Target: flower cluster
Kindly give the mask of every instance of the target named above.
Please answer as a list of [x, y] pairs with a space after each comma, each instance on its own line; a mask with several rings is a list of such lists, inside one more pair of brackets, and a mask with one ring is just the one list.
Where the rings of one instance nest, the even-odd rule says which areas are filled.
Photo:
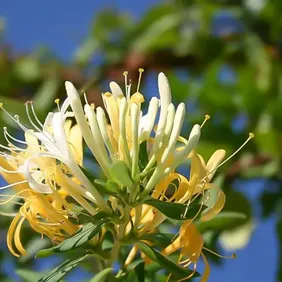
[[[224, 163], [225, 151], [221, 149], [216, 151], [206, 163], [196, 150], [204, 123], [209, 119], [208, 114], [202, 125], [195, 124], [186, 139], [180, 135], [185, 119], [185, 104], [181, 103], [176, 107], [171, 101], [171, 90], [166, 76], [161, 72], [158, 77], [159, 97], [153, 97], [149, 102], [147, 113], [143, 114], [142, 105], [146, 99], [139, 91], [140, 81], [143, 70], [141, 68], [137, 91], [131, 95], [131, 86], [127, 80], [127, 73], [125, 73], [125, 91], [115, 82], [110, 83], [110, 91], [101, 95], [105, 107], [97, 107], [93, 104], [89, 104], [86, 97], [84, 106], [78, 92], [70, 82], [65, 82], [67, 97], [60, 107], [57, 99], [58, 110], [48, 114], [43, 124], [38, 118], [32, 102], [26, 102], [26, 111], [30, 124], [30, 128], [23, 124], [18, 115], [12, 116], [1, 103], [1, 109], [24, 131], [25, 141], [15, 138], [4, 127], [4, 135], [8, 145], [0, 145], [3, 150], [0, 154], [0, 172], [9, 184], [0, 189], [12, 188], [13, 194], [1, 193], [1, 205], [21, 199], [20, 207], [8, 230], [7, 241], [10, 252], [16, 256], [27, 254], [20, 240], [22, 224], [27, 221], [33, 230], [48, 237], [56, 244], [68, 239], [84, 225], [86, 216], [90, 223], [98, 214], [103, 214], [100, 233], [90, 240], [93, 246], [102, 246], [106, 233], [110, 232], [114, 242], [109, 261], [112, 262], [119, 258], [121, 247], [132, 244], [132, 249], [127, 251], [127, 258], [124, 264], [125, 268], [136, 258], [141, 241], [150, 249], [156, 243], [147, 236], [157, 234], [159, 226], [170, 218], [177, 219], [180, 224], [179, 232], [160, 251], [154, 250], [160, 255], [168, 256], [177, 252], [179, 257], [177, 264], [184, 269], [194, 266], [190, 274], [178, 280], [195, 275], [198, 260], [202, 257], [207, 267], [201, 281], [206, 281], [209, 275], [209, 267], [204, 252], [204, 241], [195, 224], [195, 220], [208, 221], [217, 215], [223, 208], [225, 201], [225, 196], [222, 190], [211, 182], [216, 170]], [[95, 178], [94, 173], [86, 169], [83, 164], [83, 142], [87, 146], [104, 174], [102, 179]], [[190, 162], [189, 178], [177, 173], [177, 167], [185, 161]], [[153, 258], [141, 248], [141, 256], [148, 265]], [[215, 195], [211, 201], [210, 195], [211, 191]], [[84, 215], [84, 221], [80, 221], [80, 215]], [[175, 207], [174, 216], [169, 215]], [[252, 138], [252, 133], [243, 145]], [[197, 210], [191, 214], [193, 207]]]

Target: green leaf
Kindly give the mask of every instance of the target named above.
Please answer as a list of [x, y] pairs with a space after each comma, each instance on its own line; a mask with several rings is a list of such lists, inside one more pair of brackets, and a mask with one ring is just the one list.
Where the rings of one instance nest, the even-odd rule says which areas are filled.
[[108, 275], [113, 272], [113, 268], [109, 267], [109, 268], [104, 269], [95, 275], [89, 282], [104, 282]]
[[121, 161], [117, 161], [112, 167], [110, 172], [111, 174], [112, 179], [120, 185], [128, 187], [131, 187], [133, 184], [133, 182], [130, 176], [130, 173], [128, 168], [125, 162]]
[[90, 170], [84, 167], [80, 166], [79, 166], [80, 168], [88, 179], [90, 180], [88, 181], [94, 182], [96, 178], [95, 174], [90, 171], [88, 171]]
[[142, 240], [149, 241], [160, 247], [164, 248], [169, 245], [172, 241], [172, 239], [175, 235], [176, 234], [164, 233], [153, 233], [151, 234], [145, 234], [140, 237], [139, 236], [139, 240]]
[[48, 247], [50, 246], [50, 240], [47, 238], [34, 238], [30, 241], [29, 241], [26, 247], [27, 255], [23, 256], [20, 257], [19, 260], [21, 263], [24, 263], [28, 261], [34, 260], [34, 256], [38, 253], [38, 251]]
[[90, 240], [100, 231], [102, 224], [97, 225], [97, 226], [90, 222], [85, 225], [74, 234], [73, 236], [66, 239], [64, 241], [57, 245], [52, 248], [42, 250], [37, 253], [37, 257], [45, 257], [55, 253], [60, 253], [65, 252], [76, 249], [84, 245]]
[[46, 79], [38, 90], [33, 97], [33, 101], [35, 102], [35, 106], [39, 116], [42, 116], [42, 111], [43, 113], [45, 112], [51, 108], [54, 104], [54, 100], [56, 97], [59, 87], [59, 83], [58, 79], [52, 78], [48, 78], [50, 79]]
[[119, 186], [116, 182], [109, 180], [106, 183], [106, 189], [109, 194], [117, 195], [120, 191], [120, 187]]
[[57, 282], [61, 281], [61, 279], [80, 263], [89, 256], [88, 254], [81, 257], [77, 259], [73, 260], [71, 260], [69, 259], [65, 261], [50, 272], [49, 274], [38, 280], [38, 282]]
[[149, 161], [148, 157], [147, 146], [147, 142], [145, 141], [141, 143], [139, 147], [139, 157], [138, 162], [140, 163], [138, 163], [140, 171], [143, 171], [144, 167], [145, 168]]
[[19, 79], [26, 83], [28, 82], [32, 82], [39, 78], [41, 74], [41, 70], [40, 63], [36, 57], [31, 55], [32, 56], [26, 56], [21, 58], [17, 60], [14, 67], [15, 67], [15, 73]]
[[83, 40], [81, 44], [75, 51], [74, 57], [74, 61], [79, 64], [86, 64], [93, 56], [98, 49], [99, 45], [97, 41], [94, 37], [89, 36]]
[[[145, 203], [152, 206], [156, 208], [166, 216], [169, 218], [176, 220], [184, 220], [194, 218], [197, 214], [199, 210], [200, 209], [204, 209], [206, 207], [199, 204], [194, 204], [190, 206], [187, 211], [187, 205], [182, 204], [178, 203], [166, 202], [155, 199], [150, 199], [143, 202]], [[185, 218], [182, 216], [186, 215]]]
[[129, 265], [127, 269], [129, 270], [129, 271], [128, 275], [127, 280], [131, 282], [135, 281], [138, 282], [144, 282], [145, 280], [145, 268], [144, 270], [145, 264], [143, 260], [138, 260]]
[[16, 274], [26, 282], [37, 281], [42, 277], [42, 273], [40, 273], [25, 269], [18, 269], [17, 271], [16, 269]]
[[196, 223], [198, 230], [202, 233], [208, 230], [225, 230], [239, 225], [245, 222], [247, 218], [245, 214], [238, 212], [226, 211], [222, 211], [222, 212], [212, 219], [208, 221], [202, 222], [204, 221], [199, 221]]
[[[152, 248], [148, 245], [146, 243], [140, 242], [138, 243], [137, 243], [142, 252], [148, 256], [151, 259], [159, 264], [163, 266], [164, 270], [165, 269], [175, 277], [179, 279], [181, 279], [187, 277], [192, 274], [193, 271], [189, 269], [185, 268], [182, 267], [175, 263], [171, 260], [165, 256], [163, 255], [158, 251]], [[200, 273], [195, 272], [193, 276], [194, 277], [198, 277]]]

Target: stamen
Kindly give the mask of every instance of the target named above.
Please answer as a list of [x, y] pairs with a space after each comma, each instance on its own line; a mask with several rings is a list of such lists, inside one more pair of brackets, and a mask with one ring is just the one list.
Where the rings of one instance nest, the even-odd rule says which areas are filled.
[[15, 217], [18, 213], [9, 213], [1, 212], [0, 210], [0, 215], [5, 216], [11, 217]]
[[144, 69], [140, 68], [139, 69], [139, 76], [137, 88], [136, 92], [139, 92], [139, 90], [141, 82], [142, 74], [144, 71]]
[[210, 118], [210, 116], [206, 114], [205, 117], [205, 118], [203, 122], [200, 127], [202, 128], [205, 124]]
[[0, 187], [0, 190], [4, 190], [4, 189], [12, 187], [18, 185], [26, 183], [29, 183], [27, 182], [29, 181], [26, 180], [22, 181], [14, 183], [4, 186]]
[[18, 174], [19, 172], [20, 171], [12, 170], [8, 170], [4, 168], [1, 166], [0, 165], [0, 170], [2, 170], [4, 172], [12, 174]]
[[15, 150], [20, 151], [25, 151], [25, 149], [20, 148], [16, 146], [13, 144], [12, 143], [8, 138], [8, 137], [14, 141], [21, 144], [27, 145], [29, 147], [41, 148], [45, 149], [45, 147], [41, 145], [37, 144], [38, 145], [33, 144], [29, 144], [26, 142], [13, 137], [9, 132], [8, 133], [7, 127], [5, 127], [3, 128], [4, 132], [4, 136], [5, 140], [9, 143], [7, 144], [13, 145], [14, 148], [12, 148], [9, 150], [17, 151]]
[[22, 152], [20, 151], [24, 151], [26, 150], [17, 147], [15, 148], [8, 147], [1, 144], [0, 143], [0, 147], [4, 149], [8, 150], [14, 153], [18, 152], [16, 151]]
[[237, 257], [235, 253], [234, 253], [230, 256], [224, 256], [217, 253], [205, 247], [203, 247], [203, 249], [221, 258], [228, 259], [235, 259]]
[[12, 201], [13, 199], [18, 198], [24, 199], [24, 197], [19, 195], [25, 192], [30, 191], [30, 189], [25, 189], [23, 190], [22, 190], [16, 194], [12, 195], [0, 195], [1, 196], [9, 197], [9, 199], [4, 201], [0, 201], [0, 205], [4, 205]]
[[[4, 157], [4, 158], [10, 162], [12, 162], [18, 164], [19, 162], [19, 157], [23, 158], [24, 159], [23, 157], [19, 155], [16, 157], [11, 155], [4, 152], [0, 152], [0, 156]], [[12, 153], [16, 154], [18, 153], [14, 152]], [[2, 148], [1, 144], [0, 147]]]
[[27, 143], [26, 142], [13, 137], [11, 134], [9, 134], [7, 127], [3, 127], [4, 136], [6, 140], [8, 143], [8, 144], [12, 143], [8, 138], [8, 137], [14, 141], [21, 144], [27, 145]]
[[32, 103], [28, 101], [25, 103], [27, 116], [29, 120], [29, 121], [35, 129], [39, 131], [40, 132], [41, 130], [33, 121], [31, 117], [29, 112], [29, 108], [28, 105]]
[[6, 115], [19, 125], [20, 128], [24, 131], [28, 130], [27, 129], [26, 127], [21, 124], [19, 120], [19, 116], [17, 115], [14, 116], [14, 117], [4, 108], [3, 103], [0, 103], [0, 109], [3, 110]]
[[249, 141], [255, 137], [254, 133], [249, 133], [249, 136], [245, 142], [230, 156], [215, 168], [218, 169], [220, 167], [233, 157], [246, 145]]
[[90, 104], [88, 102], [86, 93], [84, 92], [83, 94], [85, 102], [85, 104]]
[[125, 81], [125, 89], [127, 92], [128, 80], [128, 71], [124, 71], [123, 74]]
[[201, 182], [206, 182], [205, 180], [220, 167], [223, 165], [238, 153], [249, 141], [255, 137], [254, 133], [249, 133], [249, 136], [245, 142], [230, 156], [220, 164], [212, 170], [206, 173], [208, 174], [199, 181]]
[[32, 112], [35, 119], [42, 128], [45, 127], [43, 125], [37, 116], [34, 108], [34, 102], [32, 101], [30, 101]]
[[130, 100], [131, 86], [131, 80], [128, 86], [127, 84], [126, 96], [128, 102]]
[[60, 111], [60, 107], [59, 102], [60, 104], [60, 99], [58, 98], [57, 97], [54, 101], [57, 106], [58, 111]]

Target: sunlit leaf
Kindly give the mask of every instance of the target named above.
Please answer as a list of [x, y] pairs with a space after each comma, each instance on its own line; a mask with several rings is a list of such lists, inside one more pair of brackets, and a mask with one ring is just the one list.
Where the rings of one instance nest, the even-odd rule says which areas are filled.
[[149, 199], [144, 202], [145, 203], [152, 206], [156, 208], [166, 216], [169, 218], [176, 220], [184, 220], [194, 218], [198, 213], [200, 209], [204, 210], [205, 207], [199, 204], [194, 204], [190, 206], [187, 209], [187, 205], [182, 204], [178, 203], [166, 202], [155, 199]]
[[220, 230], [229, 229], [235, 226], [237, 226], [245, 222], [246, 218], [246, 215], [242, 213], [229, 211], [222, 211], [217, 215], [213, 218], [208, 221], [202, 222], [204, 221], [200, 221], [196, 222], [197, 228], [201, 233], [206, 231], [209, 230]]
[[[192, 274], [193, 271], [186, 268], [184, 268], [178, 265], [171, 260], [167, 257], [163, 255], [158, 251], [151, 247], [145, 243], [139, 242], [138, 245], [142, 252], [148, 256], [151, 259], [159, 264], [169, 272], [179, 279], [181, 279], [187, 277]], [[196, 272], [195, 271], [194, 276], [195, 277], [199, 276], [200, 275]]]
[[57, 245], [52, 248], [42, 250], [38, 252], [37, 257], [45, 257], [55, 253], [61, 253], [76, 249], [84, 245], [96, 235], [101, 229], [102, 224], [96, 225], [95, 226], [92, 222], [86, 224], [81, 228], [72, 236], [64, 240], [64, 241]]
[[26, 269], [18, 269], [17, 268], [16, 273], [19, 277], [23, 279], [24, 282], [29, 282], [33, 281], [34, 282], [40, 280], [41, 276], [42, 278], [42, 273], [40, 273]]
[[101, 271], [94, 276], [89, 282], [104, 282], [108, 275], [113, 272], [113, 268], [109, 267], [110, 268], [106, 268]]
[[69, 259], [65, 261], [57, 267], [50, 272], [50, 273], [38, 280], [38, 282], [57, 282], [61, 281], [61, 279], [77, 266], [80, 263], [88, 257], [89, 256], [88, 254], [81, 257], [77, 259], [73, 260], [71, 260]]
[[122, 161], [117, 161], [112, 167], [110, 171], [112, 179], [119, 184], [127, 187], [131, 187], [133, 183], [132, 179], [131, 178], [129, 170], [126, 164]]

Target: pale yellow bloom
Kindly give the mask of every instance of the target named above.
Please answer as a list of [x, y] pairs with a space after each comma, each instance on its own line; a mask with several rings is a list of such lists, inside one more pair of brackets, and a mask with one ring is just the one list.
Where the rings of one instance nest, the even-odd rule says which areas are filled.
[[[21, 243], [20, 237], [21, 227], [26, 219], [34, 231], [47, 236], [54, 242], [59, 242], [64, 239], [66, 235], [71, 235], [77, 230], [78, 226], [74, 225], [69, 219], [68, 210], [72, 208], [65, 199], [68, 195], [67, 191], [62, 188], [57, 191], [54, 186], [57, 181], [57, 170], [59, 169], [54, 159], [50, 158], [39, 158], [34, 159], [34, 166], [33, 177], [38, 182], [46, 181], [54, 189], [53, 193], [45, 195], [32, 190], [21, 171], [25, 161], [33, 154], [37, 154], [42, 151], [37, 139], [32, 135], [25, 133], [27, 146], [26, 150], [20, 151], [17, 153], [13, 150], [9, 156], [8, 154], [0, 156], [1, 174], [10, 185], [17, 184], [12, 186], [15, 193], [11, 195], [5, 200], [0, 202], [1, 205], [8, 203], [18, 198], [24, 199], [24, 202], [19, 211], [13, 220], [8, 231], [7, 240], [8, 247], [12, 254], [16, 256], [27, 254]], [[77, 126], [72, 127], [69, 120], [65, 126], [69, 141], [74, 155], [78, 163], [82, 164], [82, 147], [81, 138]], [[1, 193], [2, 198], [8, 196]]]

